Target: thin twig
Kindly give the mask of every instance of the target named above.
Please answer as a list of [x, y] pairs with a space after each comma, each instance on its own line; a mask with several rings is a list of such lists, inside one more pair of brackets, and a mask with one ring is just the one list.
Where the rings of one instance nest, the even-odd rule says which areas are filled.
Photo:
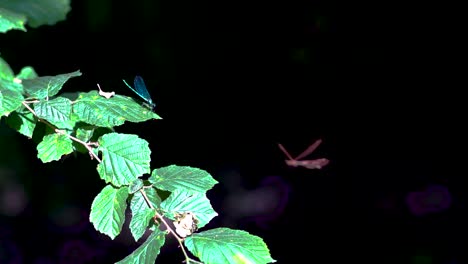
[[90, 142], [88, 143], [81, 140], [68, 134], [63, 130], [59, 129], [49, 122], [37, 116], [36, 112], [27, 104], [36, 103], [40, 101], [35, 100], [33, 101], [23, 101], [22, 104], [37, 118], [39, 122], [41, 122], [45, 124], [51, 128], [57, 133], [66, 136], [74, 141], [79, 143], [83, 145], [88, 151], [92, 158], [94, 157], [99, 163], [101, 163], [101, 159], [93, 152], [93, 148], [90, 146], [97, 146], [99, 145], [95, 142]]
[[81, 144], [89, 151], [90, 155], [92, 155], [100, 164], [101, 162], [101, 161], [99, 157], [94, 153], [92, 147], [91, 149], [90, 145], [94, 145], [98, 143], [93, 142], [87, 143], [79, 139], [68, 134], [63, 130], [55, 129], [55, 133], [56, 132], [60, 134], [64, 135], [77, 142]]
[[[157, 224], [157, 219], [155, 218], [159, 218], [169, 232], [175, 237], [178, 242], [183, 253], [186, 259], [187, 263], [191, 263], [189, 262], [194, 261], [196, 260], [191, 259], [187, 253], [183, 244], [184, 239], [180, 238], [167, 222], [162, 215], [157, 212], [147, 196], [146, 191], [145, 193], [144, 188], [143, 188], [139, 190], [140, 192], [143, 196], [146, 202], [151, 209], [155, 210], [155, 216], [154, 220]], [[200, 263], [202, 262], [198, 262], [196, 263]]]

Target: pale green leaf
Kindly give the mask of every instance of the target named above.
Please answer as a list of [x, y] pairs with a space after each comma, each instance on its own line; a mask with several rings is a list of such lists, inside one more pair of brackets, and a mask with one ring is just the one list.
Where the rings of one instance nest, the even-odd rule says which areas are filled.
[[102, 153], [102, 162], [98, 165], [97, 169], [102, 179], [115, 185], [116, 186], [128, 185], [140, 176], [150, 172], [150, 157], [151, 151], [146, 140], [140, 138], [136, 135], [113, 133], [108, 133], [98, 139], [99, 146], [98, 150]]
[[216, 216], [218, 215], [213, 209], [208, 198], [207, 198], [205, 193], [191, 193], [180, 190], [176, 190], [169, 195], [161, 204], [161, 209], [168, 213], [164, 214], [170, 219], [174, 220], [175, 213], [191, 212], [195, 214], [196, 218], [199, 220], [198, 225], [199, 229], [204, 226]]
[[[0, 0], [0, 33], [4, 33], [8, 31], [8, 30], [15, 29], [19, 30], [26, 31], [26, 29], [24, 25], [26, 21], [26, 16], [20, 13], [15, 12], [1, 7], [2, 5], [3, 0]], [[1, 67], [0, 70], [1, 72]]]
[[9, 126], [14, 129], [18, 131], [19, 133], [24, 135], [29, 138], [32, 138], [33, 133], [37, 123], [37, 120], [31, 112], [17, 113], [19, 112], [13, 112], [12, 114], [7, 117], [6, 121]]
[[51, 100], [46, 101], [42, 101], [38, 103], [34, 104], [34, 109], [38, 117], [46, 120], [53, 123], [57, 121], [60, 122], [65, 122], [70, 120], [71, 112], [71, 102], [68, 98], [58, 97]]
[[[149, 221], [147, 217], [149, 213], [148, 210], [150, 208], [147, 202], [141, 192], [136, 192], [133, 197], [130, 203], [130, 207], [132, 214], [132, 219], [130, 225], [130, 229], [133, 236], [136, 242], [141, 237], [148, 226]], [[148, 188], [144, 190], [153, 207], [154, 208], [158, 208], [161, 202], [161, 200], [154, 188]], [[152, 210], [152, 217], [156, 213]]]
[[18, 92], [22, 94], [24, 90], [23, 89], [23, 85], [22, 87], [21, 81], [16, 80], [13, 78], [0, 78], [0, 91], [7, 89], [9, 90]]
[[70, 0], [4, 0], [0, 0], [0, 6], [8, 9], [18, 13], [26, 15], [28, 24], [32, 27], [37, 27], [43, 25], [53, 25], [60, 21], [65, 20], [67, 15], [71, 9]]
[[160, 252], [161, 247], [165, 244], [165, 237], [166, 233], [158, 229], [155, 229], [143, 244], [137, 248], [134, 252], [115, 264], [155, 264], [156, 259]]
[[16, 75], [16, 78], [22, 80], [29, 79], [33, 79], [38, 77], [38, 76], [34, 69], [30, 66], [26, 66], [21, 69], [20, 73]]
[[60, 74], [55, 76], [43, 76], [31, 79], [25, 79], [21, 81], [27, 94], [31, 97], [41, 99], [46, 99], [47, 97], [51, 97], [57, 94], [61, 90], [63, 86], [70, 78], [77, 77], [83, 75], [79, 70], [74, 72], [64, 74]]
[[92, 203], [90, 215], [90, 222], [92, 223], [96, 230], [108, 236], [113, 239], [121, 232], [125, 219], [125, 211], [127, 207], [127, 203], [126, 200], [129, 194], [128, 193], [127, 187], [116, 188], [111, 185], [106, 185], [95, 198]]
[[64, 135], [60, 134], [51, 134], [45, 136], [42, 140], [37, 146], [38, 154], [38, 158], [42, 160], [45, 163], [50, 162], [54, 160], [58, 160], [64, 155], [69, 154], [73, 152], [72, 140], [68, 137]]
[[125, 121], [136, 122], [141, 122], [153, 119], [161, 119], [158, 115], [146, 108], [135, 102], [132, 98], [118, 95], [116, 95], [108, 99], [99, 95], [97, 91], [93, 91], [86, 93], [81, 93], [75, 102], [72, 110], [80, 117], [81, 121], [94, 125], [104, 127], [112, 127], [122, 125]]
[[171, 166], [164, 167], [157, 169], [153, 170], [151, 176], [148, 180], [152, 183], [159, 189], [170, 191], [178, 189], [190, 192], [205, 192], [210, 189], [216, 184], [218, 183], [209, 173], [203, 170], [196, 168], [185, 166], [169, 165]]
[[217, 228], [201, 232], [195, 233], [192, 236], [185, 238], [184, 243], [188, 250], [206, 264], [263, 264], [277, 262], [271, 256], [268, 247], [260, 237], [252, 235], [245, 231], [226, 228]]

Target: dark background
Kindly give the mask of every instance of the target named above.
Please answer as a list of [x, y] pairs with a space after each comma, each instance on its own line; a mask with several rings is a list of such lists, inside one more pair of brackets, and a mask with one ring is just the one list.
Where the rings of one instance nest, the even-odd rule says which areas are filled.
[[[22, 32], [14, 30], [0, 36], [1, 55], [17, 73], [25, 65], [32, 65], [39, 75], [53, 75], [81, 70], [83, 76], [68, 81], [63, 91], [90, 91], [99, 83], [104, 90], [134, 96], [122, 83], [123, 78], [131, 82], [135, 75], [142, 75], [157, 105], [155, 110], [164, 120], [125, 124], [116, 131], [136, 134], [149, 141], [152, 152], [152, 169], [172, 164], [193, 166], [207, 170], [220, 183], [208, 193], [214, 208], [219, 214], [207, 228], [221, 226], [242, 229], [263, 238], [278, 263], [345, 263], [342, 261], [385, 263], [462, 263], [467, 242], [466, 213], [466, 137], [465, 120], [466, 106], [461, 77], [464, 62], [462, 25], [455, 8], [427, 4], [415, 5], [352, 3], [344, 4], [333, 1], [305, 1], [239, 3], [233, 2], [92, 1], [74, 1], [66, 21]], [[1, 122], [1, 188], [3, 212], [0, 216], [0, 263], [113, 263], [123, 258], [139, 245], [131, 240], [127, 231], [113, 241], [94, 230], [87, 218], [91, 202], [104, 185], [95, 170], [96, 164], [85, 155], [71, 156], [60, 161], [43, 165], [36, 157], [35, 143], [11, 130]], [[430, 184], [447, 187], [451, 201], [447, 209], [428, 214], [414, 215], [406, 201], [408, 193], [424, 191]], [[277, 145], [280, 141], [295, 156], [318, 138], [324, 141], [311, 158], [327, 157], [331, 163], [320, 171], [287, 167]], [[182, 253], [172, 244], [163, 250], [156, 263], [181, 263]], [[252, 209], [243, 215], [242, 208]]]

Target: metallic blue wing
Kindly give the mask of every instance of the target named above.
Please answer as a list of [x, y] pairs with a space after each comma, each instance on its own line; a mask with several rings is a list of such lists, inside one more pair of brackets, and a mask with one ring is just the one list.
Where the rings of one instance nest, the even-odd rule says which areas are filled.
[[153, 102], [149, 93], [146, 88], [146, 86], [142, 77], [137, 75], [134, 80], [134, 88], [139, 96], [141, 97], [151, 105], [153, 105]]

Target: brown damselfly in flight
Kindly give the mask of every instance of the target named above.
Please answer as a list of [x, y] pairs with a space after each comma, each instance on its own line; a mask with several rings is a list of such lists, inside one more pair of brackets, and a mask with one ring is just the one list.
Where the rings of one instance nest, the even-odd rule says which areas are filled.
[[303, 158], [309, 155], [310, 154], [321, 144], [322, 141], [323, 140], [319, 139], [311, 145], [305, 150], [295, 158], [292, 157], [284, 147], [280, 144], [278, 144], [279, 147], [286, 156], [289, 159], [285, 160], [285, 161], [287, 165], [293, 167], [297, 167], [301, 166], [306, 168], [309, 169], [320, 169], [325, 166], [329, 163], [329, 160], [325, 158], [322, 158], [310, 160], [300, 160]]

